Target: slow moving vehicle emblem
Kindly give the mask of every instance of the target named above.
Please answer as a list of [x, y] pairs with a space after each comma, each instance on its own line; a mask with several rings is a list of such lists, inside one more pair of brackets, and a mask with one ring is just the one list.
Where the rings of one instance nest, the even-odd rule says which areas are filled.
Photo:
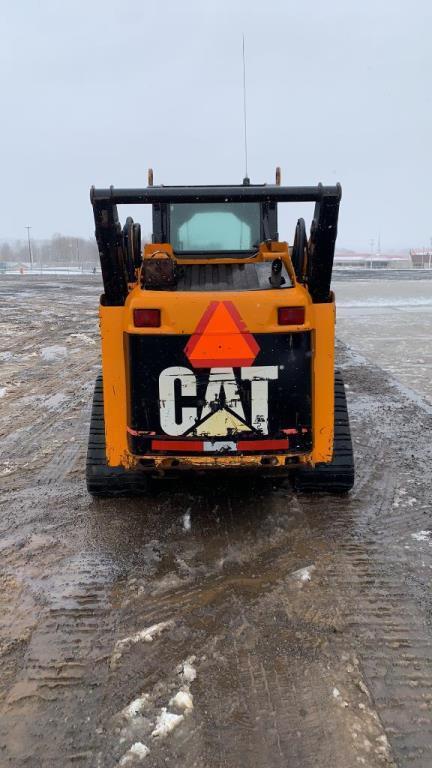
[[258, 344], [247, 328], [239, 313], [231, 301], [215, 301], [210, 303], [184, 350], [187, 357], [194, 368], [231, 367], [237, 367], [250, 366], [260, 351]]

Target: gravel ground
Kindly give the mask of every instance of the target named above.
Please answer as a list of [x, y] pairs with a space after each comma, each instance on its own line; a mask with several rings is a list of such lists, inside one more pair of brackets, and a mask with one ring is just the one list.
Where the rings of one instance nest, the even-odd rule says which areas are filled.
[[[98, 278], [41, 278], [3, 277], [0, 281], [2, 334], [0, 393], [0, 606], [0, 766], [111, 768], [118, 765], [212, 768], [274, 768], [431, 767], [432, 759], [431, 441], [430, 358], [425, 359], [426, 372], [397, 374], [398, 336], [407, 339], [402, 358], [424, 355], [425, 339], [410, 338], [406, 318], [428, 328], [427, 303], [393, 317], [394, 352], [378, 328], [390, 320], [382, 307], [379, 326], [374, 308], [350, 308], [352, 283], [338, 282], [339, 365], [347, 382], [358, 479], [348, 498], [294, 495], [288, 484], [276, 487], [269, 481], [180, 481], [157, 485], [146, 499], [92, 500], [85, 491], [84, 466], [91, 394], [99, 366], [97, 316]], [[407, 298], [409, 289], [392, 280], [393, 288]]]

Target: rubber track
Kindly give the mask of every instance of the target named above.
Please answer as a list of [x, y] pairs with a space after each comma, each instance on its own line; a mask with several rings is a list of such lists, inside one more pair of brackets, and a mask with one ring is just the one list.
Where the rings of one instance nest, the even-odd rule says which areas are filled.
[[318, 464], [313, 468], [303, 468], [295, 472], [294, 481], [294, 486], [296, 490], [308, 492], [327, 492], [341, 494], [349, 492], [354, 484], [354, 460], [347, 404], [343, 379], [341, 372], [335, 371], [335, 411], [334, 454], [332, 462], [327, 464]]
[[140, 494], [146, 491], [148, 484], [145, 475], [136, 471], [126, 470], [122, 467], [109, 467], [106, 461], [103, 391], [102, 375], [100, 375], [96, 378], [92, 407], [86, 467], [86, 479], [88, 492], [95, 497], [107, 497], [125, 495], [129, 496]]

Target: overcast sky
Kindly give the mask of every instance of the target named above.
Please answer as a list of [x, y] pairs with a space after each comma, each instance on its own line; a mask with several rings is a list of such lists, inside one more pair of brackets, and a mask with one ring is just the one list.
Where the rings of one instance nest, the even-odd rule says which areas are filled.
[[[432, 236], [432, 87], [432, 4], [430, 0], [295, 0], [121, 0], [21, 0], [15, 3], [1, 0], [0, 78], [1, 108], [1, 166], [0, 239], [25, 237], [25, 225], [30, 224], [34, 238], [50, 237], [53, 232], [90, 236], [93, 231], [89, 186], [145, 186], [147, 166], [153, 166], [156, 184], [240, 183], [244, 174], [241, 43], [243, 31], [246, 36], [249, 172], [252, 182], [273, 181], [275, 165], [281, 165], [285, 184], [343, 183], [338, 246], [369, 250], [371, 240], [381, 236], [381, 249], [428, 245]], [[280, 226], [281, 238], [292, 239], [296, 209]]]

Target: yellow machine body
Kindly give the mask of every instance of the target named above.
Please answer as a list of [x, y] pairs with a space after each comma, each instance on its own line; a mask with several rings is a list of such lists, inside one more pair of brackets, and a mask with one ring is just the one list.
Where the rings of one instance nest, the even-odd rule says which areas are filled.
[[[335, 310], [334, 297], [324, 303], [313, 302], [306, 285], [298, 282], [291, 262], [290, 249], [286, 243], [274, 242], [261, 245], [252, 261], [272, 261], [276, 257], [281, 259], [292, 281], [292, 287], [283, 291], [277, 288], [263, 291], [210, 291], [152, 290], [143, 286], [138, 269], [136, 282], [129, 285], [129, 292], [123, 306], [100, 306], [100, 327], [101, 337], [106, 456], [108, 466], [132, 468], [138, 465], [151, 466], [158, 474], [175, 467], [176, 471], [240, 468], [287, 469], [292, 461], [302, 464], [313, 465], [332, 461], [333, 452], [334, 424], [334, 344]], [[244, 454], [240, 451], [234, 454], [224, 453], [208, 456], [183, 453], [179, 456], [150, 454], [137, 456], [130, 449], [128, 442], [127, 340], [130, 335], [159, 336], [163, 345], [165, 337], [181, 336], [191, 337], [211, 302], [228, 302], [234, 306], [250, 334], [311, 333], [311, 384], [312, 446], [307, 452], [291, 454], [289, 450], [283, 452]], [[304, 324], [295, 326], [279, 325], [277, 308], [281, 307], [304, 307]], [[133, 311], [138, 309], [160, 309], [160, 327], [135, 327]], [[143, 262], [153, 257], [157, 251], [172, 254], [171, 245], [160, 243], [145, 246], [142, 256]], [[177, 266], [209, 262], [205, 259], [176, 259]], [[233, 263], [233, 259], [212, 258], [212, 264]], [[253, 259], [242, 259], [243, 264]]]

